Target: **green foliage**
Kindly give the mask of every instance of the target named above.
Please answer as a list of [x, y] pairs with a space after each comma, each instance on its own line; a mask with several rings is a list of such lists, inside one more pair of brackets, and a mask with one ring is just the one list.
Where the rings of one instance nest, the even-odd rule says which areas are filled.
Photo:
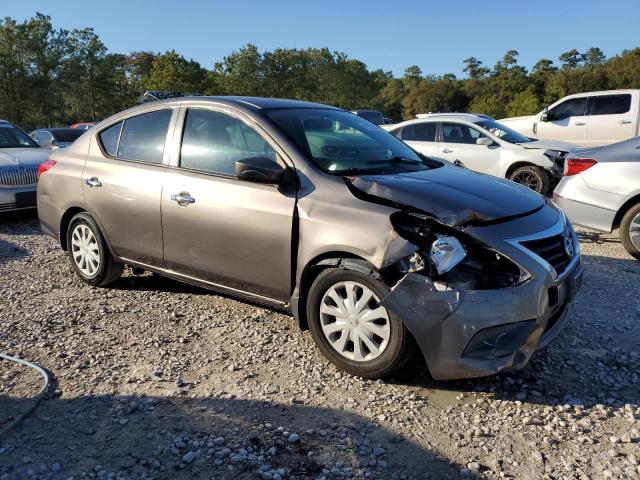
[[574, 49], [560, 55], [557, 67], [552, 60], [544, 58], [538, 61], [530, 72], [518, 63], [518, 52], [510, 49], [491, 70], [475, 57], [464, 59], [464, 68], [467, 78], [457, 79], [452, 73], [439, 76], [425, 74], [417, 65], [409, 66], [400, 79], [382, 70], [370, 71], [364, 63], [345, 54], [324, 48], [291, 49], [283, 48], [262, 52], [254, 45], [247, 45], [225, 57], [208, 69], [172, 50], [164, 53], [140, 51], [127, 54], [111, 53], [91, 28], [68, 31], [54, 28], [48, 16], [39, 13], [20, 24], [10, 17], [0, 19], [0, 118], [7, 118], [26, 128], [69, 124], [78, 121], [97, 121], [135, 104], [138, 97], [147, 89], [179, 91], [185, 93], [216, 95], [247, 95], [294, 98], [331, 104], [347, 109], [375, 108], [394, 119], [411, 118], [422, 112], [465, 111], [489, 114], [498, 118], [531, 114], [561, 97], [575, 92], [622, 88], [640, 88], [640, 48], [636, 48], [607, 59], [599, 48], [593, 47], [582, 53]]

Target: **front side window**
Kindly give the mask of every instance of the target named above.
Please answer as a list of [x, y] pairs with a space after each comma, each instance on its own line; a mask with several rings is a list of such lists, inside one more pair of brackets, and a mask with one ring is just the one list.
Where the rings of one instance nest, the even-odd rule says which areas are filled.
[[158, 164], [162, 163], [165, 142], [172, 110], [159, 110], [127, 118], [124, 122], [121, 133], [116, 156], [120, 158]]
[[27, 134], [10, 123], [4, 123], [0, 123], [0, 148], [17, 148], [32, 147], [39, 148], [39, 145]]
[[213, 173], [234, 176], [236, 161], [253, 157], [265, 157], [276, 161], [276, 152], [257, 132], [240, 120], [220, 112], [201, 109], [188, 109], [184, 127], [180, 158], [180, 167]]
[[493, 120], [481, 120], [474, 123], [504, 141], [511, 143], [518, 144], [531, 142], [531, 139], [500, 123]]
[[609, 95], [594, 97], [591, 98], [590, 105], [590, 115], [623, 114], [629, 112], [631, 105], [631, 94], [618, 94], [616, 95]]
[[567, 100], [552, 108], [548, 113], [548, 120], [562, 120], [566, 118], [585, 115], [586, 105], [587, 100], [586, 97], [580, 97]]
[[482, 137], [487, 138], [484, 134], [472, 127], [463, 124], [453, 123], [442, 123], [442, 134], [444, 143], [475, 144], [476, 144], [477, 139]]
[[436, 136], [436, 122], [422, 122], [409, 125], [403, 128], [401, 135], [402, 140], [435, 142]]
[[395, 136], [366, 120], [351, 113], [340, 110], [317, 108], [279, 108], [265, 110], [265, 114], [299, 147], [318, 168], [327, 173], [337, 175], [389, 174], [429, 169], [441, 165], [423, 159], [414, 151]]

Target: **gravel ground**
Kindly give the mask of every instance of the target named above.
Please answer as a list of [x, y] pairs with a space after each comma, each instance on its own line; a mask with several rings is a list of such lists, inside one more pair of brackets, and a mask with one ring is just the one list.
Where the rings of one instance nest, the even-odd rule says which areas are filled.
[[[219, 478], [266, 479], [337, 478], [640, 478], [640, 263], [628, 256], [615, 237], [580, 231], [586, 278], [568, 326], [550, 347], [538, 353], [523, 372], [470, 381], [438, 382], [427, 379], [425, 366], [418, 359], [393, 380], [367, 381], [339, 372], [318, 353], [308, 333], [299, 332], [292, 317], [152, 275], [135, 276], [130, 272], [111, 289], [93, 289], [77, 279], [54, 240], [40, 234], [36, 216], [25, 213], [0, 216], [0, 352], [22, 356], [45, 367], [53, 377], [55, 390], [25, 422], [0, 439], [0, 480], [28, 478], [77, 479]], [[0, 360], [0, 428], [11, 420], [41, 387], [36, 373]]]

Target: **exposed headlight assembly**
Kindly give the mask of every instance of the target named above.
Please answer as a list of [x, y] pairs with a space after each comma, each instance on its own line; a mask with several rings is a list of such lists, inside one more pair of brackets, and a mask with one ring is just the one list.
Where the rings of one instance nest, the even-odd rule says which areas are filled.
[[449, 272], [465, 258], [466, 252], [464, 248], [458, 239], [452, 236], [438, 236], [436, 240], [432, 243], [429, 256], [439, 275]]

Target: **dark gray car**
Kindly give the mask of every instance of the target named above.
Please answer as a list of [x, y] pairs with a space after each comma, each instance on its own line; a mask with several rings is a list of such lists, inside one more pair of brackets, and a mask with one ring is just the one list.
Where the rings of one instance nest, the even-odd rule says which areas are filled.
[[435, 379], [473, 377], [524, 367], [536, 350], [552, 341], [564, 324], [582, 276], [577, 238], [561, 210], [543, 197], [519, 185], [427, 159], [370, 122], [334, 107], [298, 101], [241, 97], [193, 97], [143, 104], [103, 121], [68, 148], [54, 152], [38, 185], [38, 209], [43, 231], [57, 238], [78, 275], [89, 284], [104, 286], [118, 279], [126, 264], [291, 312], [302, 329], [309, 329], [320, 350], [337, 366], [358, 376], [373, 377], [388, 375], [406, 362], [418, 347]]

